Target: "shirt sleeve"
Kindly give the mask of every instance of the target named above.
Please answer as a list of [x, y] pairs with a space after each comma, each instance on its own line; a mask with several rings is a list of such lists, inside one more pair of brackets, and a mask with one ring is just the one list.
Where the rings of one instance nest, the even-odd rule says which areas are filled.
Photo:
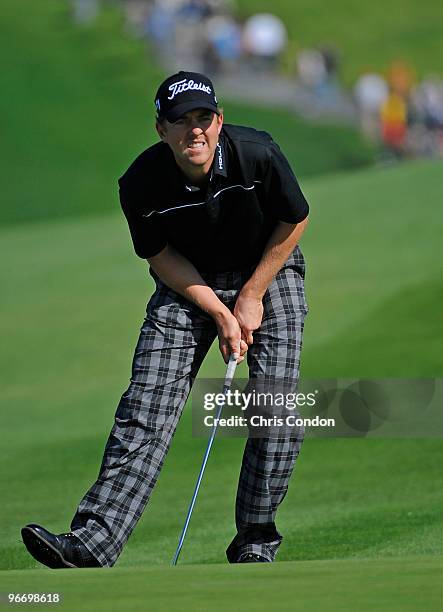
[[308, 215], [309, 211], [309, 207], [296, 178], [286, 158], [276, 143], [273, 140], [268, 149], [269, 163], [267, 177], [268, 191], [273, 211], [278, 220], [289, 223], [298, 223], [304, 220]]
[[120, 188], [119, 193], [121, 205], [127, 221], [132, 239], [135, 252], [141, 258], [146, 259], [154, 256], [161, 252], [166, 246], [168, 242], [165, 233], [161, 220], [157, 212], [152, 212], [151, 214], [142, 212], [135, 199], [126, 188], [125, 189], [120, 182]]

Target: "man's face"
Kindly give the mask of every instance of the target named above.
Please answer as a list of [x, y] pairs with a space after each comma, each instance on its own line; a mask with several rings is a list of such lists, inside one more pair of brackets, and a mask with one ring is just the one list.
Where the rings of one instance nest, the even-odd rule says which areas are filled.
[[190, 178], [196, 178], [206, 175], [211, 167], [223, 122], [223, 115], [218, 115], [212, 111], [205, 109], [195, 109], [184, 114], [175, 123], [170, 123], [166, 120], [161, 124], [157, 122], [156, 128], [162, 141], [168, 144], [172, 150], [177, 163], [184, 173]]

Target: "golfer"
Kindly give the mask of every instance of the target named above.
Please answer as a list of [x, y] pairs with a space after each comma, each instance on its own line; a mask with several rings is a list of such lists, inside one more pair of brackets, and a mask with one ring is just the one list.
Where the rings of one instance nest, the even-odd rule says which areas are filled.
[[[298, 380], [304, 318], [307, 312], [304, 291], [304, 259], [297, 245], [307, 223], [308, 206], [288, 162], [269, 134], [250, 128], [225, 124], [211, 81], [200, 73], [180, 72], [162, 82], [155, 97], [156, 128], [161, 141], [142, 152], [119, 180], [121, 202], [137, 255], [147, 260], [157, 287], [148, 304], [134, 356], [130, 384], [120, 400], [97, 480], [81, 500], [68, 533], [56, 535], [35, 523], [22, 528], [22, 537], [30, 553], [40, 562], [52, 568], [113, 566], [142, 514], [153, 489], [199, 367], [216, 337], [225, 363], [233, 352], [240, 363], [247, 356], [250, 380], [282, 381], [294, 390]], [[300, 428], [291, 434], [248, 438], [245, 446], [236, 501], [236, 533], [226, 552], [229, 563], [273, 562], [282, 538], [275, 525], [276, 512], [285, 495], [304, 438]]]

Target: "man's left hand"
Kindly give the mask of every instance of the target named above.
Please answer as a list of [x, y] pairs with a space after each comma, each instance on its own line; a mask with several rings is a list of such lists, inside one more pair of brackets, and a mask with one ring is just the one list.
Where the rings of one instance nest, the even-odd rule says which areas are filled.
[[253, 344], [253, 332], [260, 327], [263, 317], [263, 307], [262, 300], [259, 296], [243, 295], [241, 291], [237, 299], [233, 313], [237, 320], [240, 326], [242, 334], [242, 338], [249, 346]]

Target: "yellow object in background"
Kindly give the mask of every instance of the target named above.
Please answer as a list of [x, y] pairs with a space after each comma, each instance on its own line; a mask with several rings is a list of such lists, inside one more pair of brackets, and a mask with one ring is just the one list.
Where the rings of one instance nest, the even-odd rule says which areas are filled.
[[403, 97], [407, 97], [411, 90], [415, 80], [415, 74], [413, 69], [406, 63], [399, 61], [392, 64], [388, 72], [388, 82], [393, 92]]
[[381, 118], [383, 123], [405, 123], [407, 116], [407, 109], [406, 104], [402, 98], [398, 94], [394, 93], [390, 93], [386, 100], [381, 107]]

